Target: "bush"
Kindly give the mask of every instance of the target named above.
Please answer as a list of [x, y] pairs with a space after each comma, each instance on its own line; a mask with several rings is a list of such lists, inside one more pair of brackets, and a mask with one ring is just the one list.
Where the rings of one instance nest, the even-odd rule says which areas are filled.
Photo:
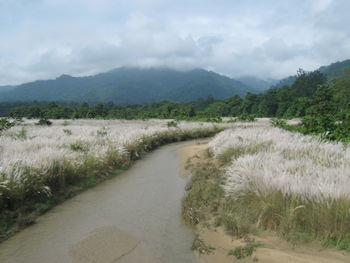
[[243, 115], [239, 115], [237, 118], [238, 121], [252, 122], [256, 121], [256, 117], [255, 115], [241, 114]]
[[52, 122], [46, 118], [42, 118], [35, 124], [37, 125], [46, 126], [44, 125], [48, 126], [52, 125]]
[[286, 126], [287, 124], [286, 120], [276, 118], [272, 118], [270, 121], [270, 122], [272, 126], [282, 128]]
[[234, 249], [229, 251], [228, 255], [234, 256], [238, 259], [242, 259], [246, 257], [251, 256], [256, 249], [257, 248], [261, 246], [261, 244], [259, 243], [248, 243], [247, 245], [243, 246], [239, 246]]
[[69, 129], [63, 129], [63, 132], [67, 135], [72, 135], [72, 131]]
[[11, 121], [7, 118], [0, 118], [0, 133], [11, 128], [12, 127], [16, 125], [16, 121]]
[[174, 120], [167, 122], [167, 127], [178, 127], [178, 122], [176, 121], [172, 121]]

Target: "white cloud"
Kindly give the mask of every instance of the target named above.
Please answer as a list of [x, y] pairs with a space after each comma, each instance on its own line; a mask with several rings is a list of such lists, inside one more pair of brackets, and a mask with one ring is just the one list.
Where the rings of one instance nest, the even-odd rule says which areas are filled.
[[298, 0], [280, 1], [266, 0], [262, 1], [244, 0], [233, 1], [185, 0], [172, 1], [168, 0], [74, 0], [1, 0], [0, 5], [0, 84], [14, 84], [37, 79], [56, 77], [61, 74], [83, 75], [96, 73], [124, 65], [143, 66], [166, 66], [178, 68], [202, 67], [211, 69], [230, 76], [251, 75], [269, 78], [280, 78], [294, 73], [301, 67], [310, 70], [329, 63], [350, 58], [350, 37], [348, 15], [350, 4], [349, 0]]
[[311, 5], [311, 9], [313, 14], [317, 14], [327, 9], [327, 8], [332, 2], [332, 0], [313, 0]]

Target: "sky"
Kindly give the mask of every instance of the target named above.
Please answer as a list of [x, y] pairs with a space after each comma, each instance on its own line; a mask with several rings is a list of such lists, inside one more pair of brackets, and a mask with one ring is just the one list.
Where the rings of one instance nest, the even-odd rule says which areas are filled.
[[63, 74], [78, 76], [92, 75], [122, 66], [153, 67], [159, 66], [180, 69], [205, 68], [231, 77], [250, 76], [279, 79], [296, 73], [297, 69], [314, 70], [321, 66], [350, 58], [350, 0], [193, 0], [0, 0], [0, 85], [12, 85], [39, 79], [51, 79]]

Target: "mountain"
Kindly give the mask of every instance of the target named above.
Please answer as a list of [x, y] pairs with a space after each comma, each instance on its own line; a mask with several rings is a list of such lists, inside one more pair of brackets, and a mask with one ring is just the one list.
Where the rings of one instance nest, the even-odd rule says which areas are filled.
[[[339, 62], [339, 61], [326, 66], [322, 66], [315, 71], [319, 71], [324, 74], [325, 74], [328, 80], [331, 80], [332, 78], [340, 76], [345, 68], [350, 67], [350, 59]], [[281, 80], [276, 84], [273, 87], [280, 88], [284, 86], [291, 86], [294, 82], [296, 80], [297, 76], [290, 76]]]
[[84, 77], [73, 77], [68, 75], [64, 75], [52, 80], [41, 80], [23, 84], [16, 87], [12, 90], [0, 93], [0, 101], [9, 101], [20, 100], [27, 101], [31, 100], [44, 101], [68, 101], [107, 102], [112, 101], [116, 103], [128, 104], [135, 103], [147, 103], [165, 100], [176, 101], [191, 101], [201, 98], [212, 96], [218, 98], [226, 98], [235, 95], [243, 96], [248, 92], [258, 93], [260, 91], [248, 86], [237, 80], [218, 74], [214, 72], [201, 69], [196, 69], [188, 71], [181, 71], [165, 68], [151, 68], [147, 69], [123, 67], [103, 73], [92, 76]]
[[250, 87], [254, 88], [259, 91], [261, 92], [266, 90], [270, 88], [270, 87], [274, 85], [279, 81], [272, 79], [265, 79], [267, 80], [262, 79], [252, 76], [245, 76], [237, 78], [237, 80]]
[[325, 74], [330, 78], [336, 77], [340, 76], [345, 68], [350, 67], [350, 59], [340, 62], [339, 61], [331, 64], [327, 66], [323, 66], [318, 69], [320, 72]]
[[9, 91], [16, 88], [16, 86], [0, 86], [0, 93], [3, 92]]

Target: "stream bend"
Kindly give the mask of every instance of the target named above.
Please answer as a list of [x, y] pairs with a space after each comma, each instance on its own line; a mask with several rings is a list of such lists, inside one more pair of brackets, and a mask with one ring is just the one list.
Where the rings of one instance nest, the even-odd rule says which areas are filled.
[[88, 263], [92, 262], [107, 263], [116, 262], [120, 263], [143, 262], [175, 263], [198, 262], [191, 250], [191, 246], [194, 236], [191, 230], [182, 223], [181, 216], [181, 200], [184, 195], [187, 179], [179, 177], [179, 160], [176, 151], [182, 147], [196, 142], [189, 141], [164, 146], [146, 155], [144, 159], [137, 161], [128, 171], [89, 190], [65, 202], [39, 218], [36, 224], [25, 229], [0, 245], [0, 262], [5, 263], [65, 263]]

